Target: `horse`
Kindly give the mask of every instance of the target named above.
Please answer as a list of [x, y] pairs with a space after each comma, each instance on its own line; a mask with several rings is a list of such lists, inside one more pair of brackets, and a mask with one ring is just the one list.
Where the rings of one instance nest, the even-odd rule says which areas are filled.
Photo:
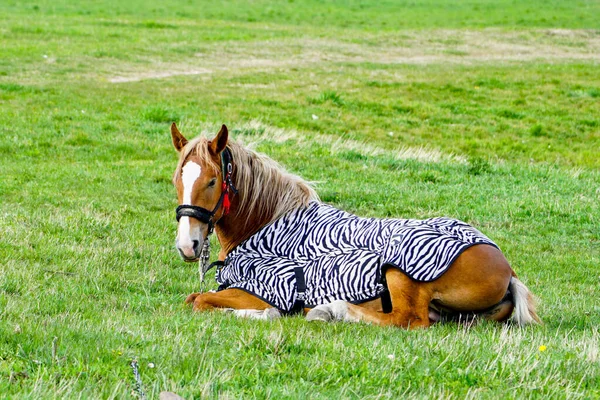
[[[288, 313], [301, 312], [309, 321], [332, 321], [365, 322], [383, 326], [391, 325], [409, 329], [424, 328], [441, 321], [475, 322], [483, 319], [524, 325], [540, 323], [533, 294], [518, 278], [500, 249], [479, 231], [459, 221], [441, 218], [427, 221], [361, 218], [321, 203], [315, 189], [301, 177], [287, 172], [274, 160], [230, 140], [225, 124], [212, 140], [200, 136], [188, 142], [173, 122], [170, 137], [180, 157], [172, 180], [178, 196], [176, 249], [185, 262], [206, 260], [210, 234], [215, 231], [221, 247], [217, 263], [217, 281], [222, 284], [217, 291], [191, 293], [184, 301], [196, 311], [225, 310], [243, 316], [261, 319], [276, 318]], [[381, 265], [382, 250], [394, 252], [402, 260], [411, 258], [401, 252], [413, 252], [412, 248], [402, 249], [403, 235], [412, 235], [417, 244], [422, 236], [449, 246], [448, 255], [430, 247], [416, 255], [404, 270], [393, 263]], [[406, 272], [426, 259], [444, 259], [447, 265], [432, 279], [420, 279]], [[345, 256], [344, 261], [306, 277], [298, 263], [319, 263]], [[347, 251], [341, 237], [360, 242], [368, 236], [375, 253], [361, 250], [359, 255]], [[398, 233], [391, 239], [378, 237], [378, 230], [386, 231], [390, 226]], [[311, 213], [311, 224], [302, 234], [300, 216]], [[340, 279], [339, 286], [345, 289], [326, 293], [330, 280]], [[319, 234], [313, 234], [332, 214], [336, 219]], [[297, 250], [299, 242], [318, 241], [318, 245]], [[270, 243], [277, 234], [290, 238], [283, 244]], [[232, 276], [237, 274], [244, 284], [232, 284]], [[316, 237], [324, 232], [334, 232], [329, 239]], [[320, 253], [320, 245], [328, 246], [329, 253]], [[363, 269], [368, 269], [369, 278], [360, 278]], [[457, 242], [454, 237], [461, 237], [469, 243]], [[313, 304], [306, 303], [307, 295], [313, 297]], [[364, 289], [356, 285], [364, 280]]]

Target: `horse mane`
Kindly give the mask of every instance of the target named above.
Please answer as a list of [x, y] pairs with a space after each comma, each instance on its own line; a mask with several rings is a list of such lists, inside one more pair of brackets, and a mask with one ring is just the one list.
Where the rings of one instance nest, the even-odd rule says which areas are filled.
[[[243, 223], [245, 229], [257, 230], [261, 226], [248, 226], [257, 221], [265, 221], [264, 225], [271, 223], [289, 212], [308, 205], [312, 201], [320, 201], [318, 195], [312, 185], [299, 176], [287, 172], [279, 163], [267, 156], [256, 152], [230, 139], [227, 146], [231, 153], [233, 164], [232, 180], [238, 191], [237, 197], [238, 205], [235, 216]], [[220, 171], [220, 165], [214, 161], [208, 146], [210, 142], [207, 138], [200, 136], [188, 142], [182, 151], [175, 174], [175, 179], [180, 172], [187, 157], [193, 153], [206, 165], [215, 172]]]

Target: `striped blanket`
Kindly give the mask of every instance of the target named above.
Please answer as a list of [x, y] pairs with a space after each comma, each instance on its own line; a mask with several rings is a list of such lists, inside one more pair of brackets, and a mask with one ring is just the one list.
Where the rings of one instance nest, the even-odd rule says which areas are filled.
[[423, 220], [362, 218], [318, 202], [312, 202], [305, 208], [297, 209], [265, 227], [234, 249], [227, 257], [222, 267], [217, 270], [216, 279], [222, 288], [238, 288], [257, 296], [285, 313], [293, 308], [297, 290], [296, 276], [293, 268], [302, 267], [306, 283], [305, 302], [307, 308], [337, 300], [359, 303], [378, 298], [384, 289], [381, 282], [382, 268], [396, 267], [415, 281], [427, 282], [439, 278], [465, 249], [475, 244], [489, 244], [497, 247], [492, 241], [476, 229], [463, 222], [448, 218], [434, 218]]

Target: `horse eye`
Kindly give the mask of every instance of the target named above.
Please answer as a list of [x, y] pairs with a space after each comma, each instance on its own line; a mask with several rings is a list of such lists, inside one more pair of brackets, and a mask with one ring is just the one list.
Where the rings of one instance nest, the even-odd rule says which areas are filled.
[[216, 182], [216, 178], [214, 178], [209, 182], [208, 187], [212, 187], [215, 186]]

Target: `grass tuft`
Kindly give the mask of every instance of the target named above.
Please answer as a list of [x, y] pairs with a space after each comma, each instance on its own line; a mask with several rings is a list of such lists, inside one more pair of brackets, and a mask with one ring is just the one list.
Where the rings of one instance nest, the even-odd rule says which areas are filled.
[[146, 21], [139, 25], [141, 26], [150, 29], [178, 29], [177, 25], [165, 23], [154, 21]]
[[314, 104], [321, 104], [329, 102], [336, 106], [343, 106], [345, 103], [341, 95], [334, 91], [326, 91], [322, 93], [317, 97], [310, 100]]
[[181, 115], [176, 111], [171, 108], [163, 106], [158, 105], [154, 105], [146, 108], [143, 112], [143, 117], [147, 120], [156, 123], [163, 123], [176, 122], [181, 119]]
[[536, 137], [545, 136], [546, 134], [546, 132], [542, 125], [536, 124], [530, 128], [530, 132], [532, 136]]
[[493, 170], [492, 166], [489, 161], [481, 157], [470, 157], [468, 165], [469, 165], [468, 170], [471, 175], [477, 175], [488, 174], [492, 172]]

